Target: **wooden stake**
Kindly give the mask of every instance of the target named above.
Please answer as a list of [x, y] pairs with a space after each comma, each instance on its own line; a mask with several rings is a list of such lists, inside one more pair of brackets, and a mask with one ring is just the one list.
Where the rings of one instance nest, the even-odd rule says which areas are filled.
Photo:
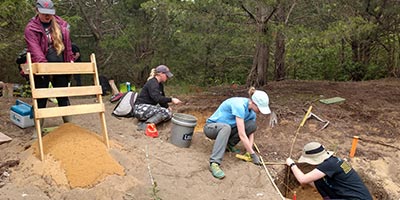
[[353, 158], [355, 154], [358, 141], [359, 137], [357, 136], [353, 136], [352, 144], [349, 156], [351, 158]]
[[[310, 106], [298, 128], [296, 131], [295, 136], [292, 141], [291, 148], [290, 147], [289, 157], [291, 157], [295, 142], [297, 138], [300, 128], [304, 126], [305, 122], [307, 119], [307, 118], [310, 114], [312, 109], [312, 105], [310, 105]], [[290, 167], [287, 167], [286, 186], [287, 185], [288, 187], [289, 181], [289, 176], [291, 171]], [[287, 196], [289, 191], [287, 190], [289, 189], [287, 186], [286, 194]]]
[[[374, 140], [371, 140], [363, 138], [360, 138], [357, 140], [370, 143], [375, 144], [381, 145], [387, 147], [393, 148], [399, 150], [400, 150], [400, 148], [389, 144], [386, 144], [386, 143]], [[354, 138], [351, 136], [347, 136], [345, 137]]]

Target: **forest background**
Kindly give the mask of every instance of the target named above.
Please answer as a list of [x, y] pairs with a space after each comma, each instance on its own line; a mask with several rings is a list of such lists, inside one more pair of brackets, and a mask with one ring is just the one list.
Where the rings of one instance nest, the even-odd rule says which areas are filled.
[[[358, 81], [400, 76], [400, 0], [394, 0], [224, 0], [54, 0], [57, 14], [69, 22], [72, 41], [80, 47], [83, 61], [89, 61], [90, 53], [95, 53], [100, 73], [119, 82], [129, 81], [140, 88], [146, 80], [151, 69], [160, 64], [168, 65], [175, 76], [171, 84], [182, 86], [196, 85], [203, 87], [222, 84], [232, 84], [260, 86], [265, 85], [269, 81], [277, 81], [287, 79], [345, 81]], [[0, 8], [0, 81], [23, 83], [24, 79], [20, 76], [15, 61], [18, 54], [25, 46], [23, 31], [27, 23], [35, 14], [35, 0], [1, 0]]]

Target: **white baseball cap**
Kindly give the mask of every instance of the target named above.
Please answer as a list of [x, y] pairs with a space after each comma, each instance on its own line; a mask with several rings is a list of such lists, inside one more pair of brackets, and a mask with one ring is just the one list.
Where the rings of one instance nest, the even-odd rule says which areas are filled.
[[255, 103], [262, 114], [270, 114], [271, 112], [269, 106], [269, 98], [266, 92], [260, 90], [256, 90], [253, 94], [251, 98], [254, 103]]

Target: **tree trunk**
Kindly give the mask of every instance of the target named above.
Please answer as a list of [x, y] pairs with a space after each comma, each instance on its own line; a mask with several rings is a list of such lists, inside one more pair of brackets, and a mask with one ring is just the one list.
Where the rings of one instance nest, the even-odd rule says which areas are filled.
[[353, 62], [357, 63], [360, 60], [359, 55], [359, 44], [357, 40], [353, 39], [351, 42], [352, 54], [352, 58]]
[[247, 79], [247, 86], [253, 86], [257, 88], [266, 84], [266, 67], [269, 61], [269, 49], [267, 45], [262, 43], [258, 43], [257, 46], [254, 58], [253, 59], [253, 64], [250, 72]]
[[[346, 54], [345, 50], [346, 46], [346, 43], [344, 38], [341, 39], [341, 44], [339, 54], [338, 52], [339, 56], [338, 54], [339, 60], [339, 64], [338, 69], [342, 70], [343, 71], [345, 70], [346, 64], [345, 65], [346, 61]], [[339, 77], [338, 78], [338, 74], [337, 72], [334, 76], [334, 80], [337, 81]]]
[[370, 60], [371, 42], [368, 38], [367, 40], [361, 41], [357, 39], [353, 39], [351, 43], [352, 50], [353, 56], [352, 55], [353, 63], [354, 63], [352, 67], [349, 72], [350, 74], [351, 80], [356, 81], [360, 81], [365, 77], [366, 69], [369, 64]]
[[279, 30], [277, 34], [276, 41], [275, 40], [276, 45], [275, 54], [275, 80], [279, 81], [284, 80], [286, 75], [285, 68], [285, 39], [283, 34], [281, 30]]
[[268, 41], [264, 38], [267, 38], [267, 23], [272, 16], [276, 9], [275, 8], [270, 12], [268, 14], [268, 8], [260, 2], [256, 8], [256, 14], [251, 13], [249, 9], [247, 9], [243, 4], [242, 6], [245, 10], [256, 23], [257, 38], [255, 55], [253, 61], [252, 67], [249, 74], [247, 78], [246, 85], [249, 86], [259, 87], [265, 85], [267, 82], [267, 68], [269, 64], [269, 49], [270, 47]]
[[364, 66], [367, 66], [369, 64], [370, 60], [371, 45], [372, 43], [370, 39], [367, 39], [362, 42], [361, 41], [360, 49], [361, 57], [361, 61]]
[[278, 28], [277, 35], [275, 41], [275, 53], [274, 57], [275, 65], [275, 80], [280, 81], [280, 80], [284, 80], [286, 75], [285, 70], [285, 37], [283, 33], [283, 29], [285, 25], [285, 14], [283, 8], [283, 2], [279, 2], [277, 10], [277, 14]]
[[393, 67], [394, 71], [393, 73], [396, 78], [400, 77], [400, 66], [399, 62], [400, 58], [400, 34], [397, 34], [397, 43], [393, 43]]

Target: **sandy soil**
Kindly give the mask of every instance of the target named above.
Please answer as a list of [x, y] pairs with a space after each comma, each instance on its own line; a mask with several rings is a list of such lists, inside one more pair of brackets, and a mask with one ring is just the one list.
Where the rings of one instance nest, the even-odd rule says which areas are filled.
[[[107, 111], [106, 118], [111, 145], [108, 153], [124, 169], [124, 173], [109, 175], [103, 178], [93, 186], [81, 187], [72, 187], [65, 174], [62, 163], [52, 156], [46, 155], [46, 162], [40, 162], [32, 151], [36, 141], [31, 139], [33, 128], [20, 129], [9, 121], [9, 107], [15, 103], [16, 97], [10, 98], [0, 97], [0, 131], [13, 138], [11, 142], [0, 144], [0, 199], [190, 199], [280, 199], [279, 194], [272, 185], [264, 168], [237, 159], [233, 153], [226, 153], [222, 166], [227, 178], [220, 180], [213, 178], [208, 169], [208, 160], [214, 142], [207, 139], [201, 131], [205, 118], [209, 116], [224, 99], [233, 96], [247, 96], [246, 88], [225, 86], [203, 90], [197, 89], [195, 94], [177, 97], [184, 101], [184, 105], [172, 106], [175, 112], [192, 114], [199, 119], [190, 148], [180, 148], [170, 143], [172, 122], [164, 123], [158, 127], [160, 138], [151, 138], [136, 130], [136, 120], [131, 118], [118, 119], [109, 115], [115, 105], [108, 102], [109, 97], [104, 97]], [[271, 107], [278, 117], [278, 123], [274, 128], [269, 127], [269, 117], [259, 115], [257, 121], [259, 128], [256, 134], [256, 142], [265, 161], [272, 163], [266, 167], [283, 194], [288, 192], [287, 196], [292, 197], [291, 192], [296, 191], [298, 199], [320, 199], [317, 192], [307, 186], [300, 186], [291, 175], [287, 181], [287, 167], [281, 164], [289, 155], [292, 143], [294, 140], [293, 158], [299, 158], [302, 146], [311, 141], [322, 142], [328, 149], [336, 151], [338, 156], [347, 158], [361, 176], [376, 199], [400, 199], [400, 173], [396, 163], [400, 163], [400, 136], [399, 132], [400, 110], [400, 79], [365, 82], [348, 83], [305, 81], [294, 81], [272, 82], [263, 88], [270, 95]], [[72, 123], [96, 133], [100, 133], [99, 116], [94, 114], [74, 117]], [[327, 128], [319, 130], [324, 124], [315, 119], [308, 119], [304, 126], [300, 128], [295, 141], [296, 130], [310, 105], [314, 106], [312, 112], [322, 119], [330, 122]], [[348, 159], [353, 135], [360, 136], [355, 157]], [[337, 96], [347, 99], [343, 102], [335, 104], [322, 104], [318, 100]], [[47, 119], [44, 126], [56, 126], [61, 124], [61, 118]], [[79, 104], [89, 99], [71, 98], [72, 104]], [[21, 99], [29, 103], [31, 99]], [[91, 173], [92, 169], [87, 169], [87, 173]], [[66, 147], [64, 151], [72, 151]], [[306, 170], [310, 166], [302, 166]], [[244, 149], [240, 143], [239, 148]], [[50, 137], [52, 133], [44, 137]]]

